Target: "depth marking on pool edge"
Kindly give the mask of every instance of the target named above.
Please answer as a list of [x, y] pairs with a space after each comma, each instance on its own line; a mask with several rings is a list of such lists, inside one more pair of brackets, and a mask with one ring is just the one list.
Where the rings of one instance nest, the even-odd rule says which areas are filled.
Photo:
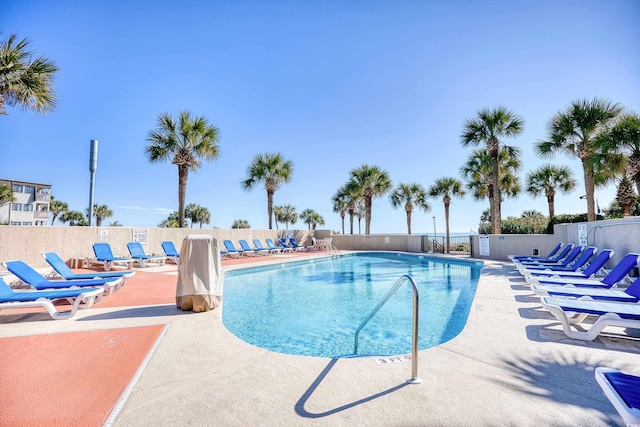
[[405, 355], [403, 356], [394, 357], [386, 358], [380, 358], [374, 359], [377, 364], [381, 364], [396, 363], [411, 361], [412, 359], [411, 355]]

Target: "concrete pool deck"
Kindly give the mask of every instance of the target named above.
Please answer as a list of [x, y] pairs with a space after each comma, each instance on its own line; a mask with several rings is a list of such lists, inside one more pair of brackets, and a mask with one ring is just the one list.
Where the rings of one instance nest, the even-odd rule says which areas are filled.
[[[74, 318], [64, 321], [49, 321], [37, 316], [11, 322], [11, 311], [0, 311], [0, 337], [10, 337], [168, 324], [130, 394], [108, 422], [116, 426], [163, 425], [258, 426], [297, 426], [316, 425], [347, 426], [498, 425], [538, 426], [545, 425], [625, 425], [596, 383], [593, 370], [599, 366], [609, 366], [640, 375], [640, 340], [604, 335], [590, 343], [568, 339], [553, 316], [542, 309], [540, 304], [511, 263], [485, 261], [466, 327], [456, 338], [439, 346], [419, 352], [419, 376], [423, 384], [411, 385], [405, 383], [411, 372], [411, 362], [378, 363], [377, 358], [333, 359], [285, 355], [264, 350], [241, 341], [224, 328], [219, 309], [204, 313], [181, 312], [172, 304], [102, 307], [79, 311]], [[175, 284], [176, 266], [143, 268], [145, 273], [154, 271], [154, 281], [165, 283], [163, 290]], [[251, 264], [277, 262], [301, 257], [283, 255], [265, 260], [258, 258], [245, 261]], [[226, 262], [224, 269], [243, 267], [240, 262]], [[136, 275], [126, 287], [135, 286]]]

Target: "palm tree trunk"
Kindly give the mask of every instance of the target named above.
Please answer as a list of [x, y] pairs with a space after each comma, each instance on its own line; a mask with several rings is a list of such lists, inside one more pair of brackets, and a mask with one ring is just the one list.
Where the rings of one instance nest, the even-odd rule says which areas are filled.
[[499, 183], [499, 170], [498, 161], [499, 145], [498, 141], [492, 141], [489, 148], [490, 155], [491, 159], [492, 173], [493, 199], [491, 210], [492, 232], [494, 234], [501, 234], [501, 214], [500, 205], [501, 201]]
[[178, 214], [179, 227], [182, 228], [185, 226], [185, 208], [186, 190], [189, 170], [188, 166], [184, 165], [178, 165], [179, 182], [178, 191], [178, 199], [179, 205]]
[[411, 217], [412, 213], [411, 210], [407, 210], [409, 211], [406, 211], [407, 220], [407, 224], [408, 234], [411, 235]]
[[582, 163], [583, 167], [585, 188], [587, 204], [587, 220], [591, 222], [596, 220], [595, 213], [595, 206], [594, 189], [595, 191], [594, 175], [591, 167], [586, 160], [587, 159], [582, 159]]
[[554, 196], [550, 195], [547, 196], [549, 215], [549, 219], [553, 218], [555, 213], [554, 204]]
[[449, 254], [450, 252], [450, 232], [449, 219], [449, 215], [450, 201], [445, 201], [444, 204], [445, 212], [445, 216], [446, 238], [446, 253]]
[[274, 191], [270, 190], [267, 190], [268, 207], [268, 211], [269, 221], [268, 220], [269, 225], [269, 229], [272, 229], [272, 227], [273, 199]]
[[353, 231], [354, 211], [351, 209], [349, 209], [349, 213], [350, 227], [350, 234], [352, 235], [354, 234]]
[[369, 197], [365, 196], [365, 234], [370, 236], [371, 209], [372, 207], [372, 201], [371, 197]]
[[341, 216], [342, 229], [342, 233], [344, 236], [345, 232], [345, 216], [343, 213]]

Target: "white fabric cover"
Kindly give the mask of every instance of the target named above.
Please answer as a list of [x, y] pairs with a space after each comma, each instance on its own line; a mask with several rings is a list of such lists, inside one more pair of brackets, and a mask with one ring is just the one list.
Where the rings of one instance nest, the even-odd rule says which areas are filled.
[[189, 235], [183, 240], [180, 253], [181, 261], [178, 267], [178, 275], [176, 289], [176, 303], [179, 308], [196, 312], [208, 311], [217, 307], [222, 302], [224, 276], [221, 266], [219, 247], [216, 239], [208, 235]]

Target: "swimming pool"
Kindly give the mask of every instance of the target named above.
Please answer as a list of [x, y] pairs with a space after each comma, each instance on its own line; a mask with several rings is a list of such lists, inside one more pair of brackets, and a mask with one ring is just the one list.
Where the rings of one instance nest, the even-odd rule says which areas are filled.
[[[290, 354], [326, 357], [342, 357], [353, 356], [354, 331], [403, 273], [411, 275], [417, 283], [420, 298], [419, 350], [448, 341], [457, 335], [464, 327], [476, 289], [482, 263], [469, 261], [445, 260], [423, 256], [381, 252], [377, 253], [366, 252], [326, 258], [229, 271], [225, 278], [222, 316], [223, 324], [236, 336], [249, 343], [272, 351]], [[403, 285], [360, 333], [358, 355], [397, 355], [410, 352], [412, 324], [412, 287]]]

